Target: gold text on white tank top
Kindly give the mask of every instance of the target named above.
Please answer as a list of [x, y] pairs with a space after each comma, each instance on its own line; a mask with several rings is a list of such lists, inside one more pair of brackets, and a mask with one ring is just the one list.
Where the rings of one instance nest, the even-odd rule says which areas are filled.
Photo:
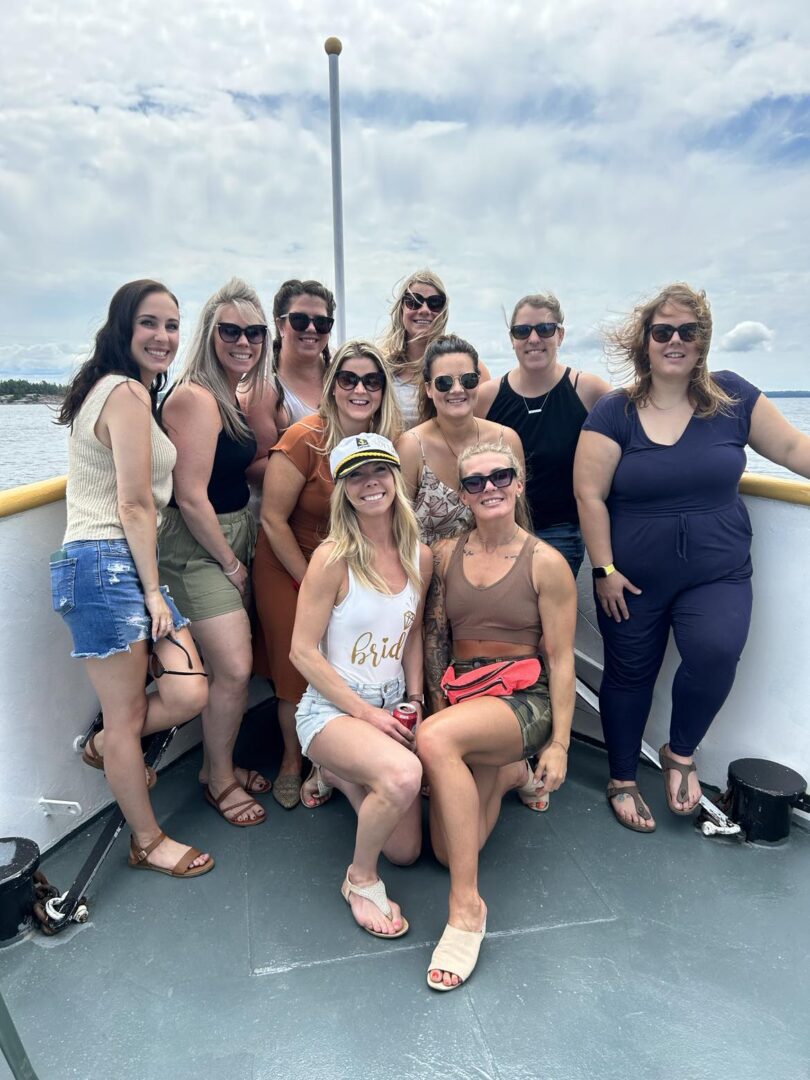
[[384, 659], [391, 659], [400, 660], [409, 629], [415, 619], [415, 613], [411, 611], [405, 611], [403, 621], [404, 625], [401, 634], [392, 642], [388, 636], [384, 636], [379, 643], [375, 638], [373, 631], [367, 631], [360, 634], [353, 644], [351, 655], [351, 663], [361, 667], [368, 661], [375, 669]]

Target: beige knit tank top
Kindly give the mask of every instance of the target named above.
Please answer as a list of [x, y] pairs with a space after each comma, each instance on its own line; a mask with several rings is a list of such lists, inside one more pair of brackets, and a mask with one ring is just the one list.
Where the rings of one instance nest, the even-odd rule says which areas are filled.
[[[84, 540], [119, 539], [125, 538], [118, 511], [117, 483], [112, 450], [105, 446], [95, 435], [94, 428], [109, 394], [123, 382], [132, 381], [123, 375], [110, 374], [101, 378], [87, 395], [73, 424], [69, 439], [69, 458], [66, 500], [67, 504], [67, 526], [63, 543]], [[152, 473], [152, 489], [159, 525], [161, 512], [168, 502], [172, 492], [172, 472], [176, 459], [176, 449], [152, 417], [151, 424]]]

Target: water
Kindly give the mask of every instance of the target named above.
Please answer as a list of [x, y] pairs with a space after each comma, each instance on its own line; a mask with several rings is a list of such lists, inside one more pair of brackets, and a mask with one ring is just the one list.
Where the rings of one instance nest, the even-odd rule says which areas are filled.
[[[52, 406], [41, 404], [0, 405], [0, 490], [65, 474], [67, 469], [67, 429], [53, 425], [54, 410]], [[810, 398], [776, 398], [774, 403], [790, 422], [804, 432], [810, 433]], [[759, 456], [748, 449], [748, 469], [756, 474], [794, 478], [794, 474]]]

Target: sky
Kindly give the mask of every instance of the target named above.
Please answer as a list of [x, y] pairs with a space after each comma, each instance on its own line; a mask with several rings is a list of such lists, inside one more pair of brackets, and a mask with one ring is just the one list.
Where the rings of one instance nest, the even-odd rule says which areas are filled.
[[313, 277], [334, 285], [326, 36], [340, 36], [347, 331], [350, 338], [381, 335], [397, 281], [424, 265], [440, 273], [448, 289], [451, 329], [472, 341], [484, 358], [505, 360], [511, 354], [505, 321], [520, 295], [552, 290], [563, 304], [567, 333], [560, 359], [604, 375], [601, 329], [667, 283], [681, 279], [707, 291], [716, 321], [710, 366], [734, 369], [765, 389], [810, 388], [807, 343], [810, 339], [810, 6], [793, 0], [517, 0], [415, 0], [397, 6], [366, 0], [241, 0], [41, 1], [5, 7], [0, 87], [0, 377], [65, 379], [85, 352], [117, 286], [135, 277], [163, 280], [180, 298], [183, 337], [188, 341], [202, 301], [234, 274], [256, 286], [269, 312], [276, 287], [288, 277]]

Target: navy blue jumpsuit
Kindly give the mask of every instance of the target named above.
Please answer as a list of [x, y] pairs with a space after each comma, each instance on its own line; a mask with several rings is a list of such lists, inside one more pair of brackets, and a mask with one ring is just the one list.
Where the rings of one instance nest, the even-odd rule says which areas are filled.
[[737, 490], [745, 466], [751, 414], [761, 391], [731, 371], [713, 372], [714, 379], [735, 401], [730, 415], [719, 414], [709, 420], [693, 417], [673, 447], [654, 443], [646, 436], [635, 409], [620, 390], [600, 399], [582, 426], [618, 442], [623, 452], [606, 502], [610, 517], [613, 563], [642, 593], [638, 596], [624, 591], [630, 618], [618, 623], [604, 613], [597, 599], [597, 615], [604, 643], [605, 662], [600, 694], [600, 709], [612, 778], [626, 780], [635, 778], [643, 733], [671, 628], [682, 660], [674, 678], [669, 746], [674, 753], [690, 757], [729, 694], [749, 628], [752, 602], [749, 516]]

